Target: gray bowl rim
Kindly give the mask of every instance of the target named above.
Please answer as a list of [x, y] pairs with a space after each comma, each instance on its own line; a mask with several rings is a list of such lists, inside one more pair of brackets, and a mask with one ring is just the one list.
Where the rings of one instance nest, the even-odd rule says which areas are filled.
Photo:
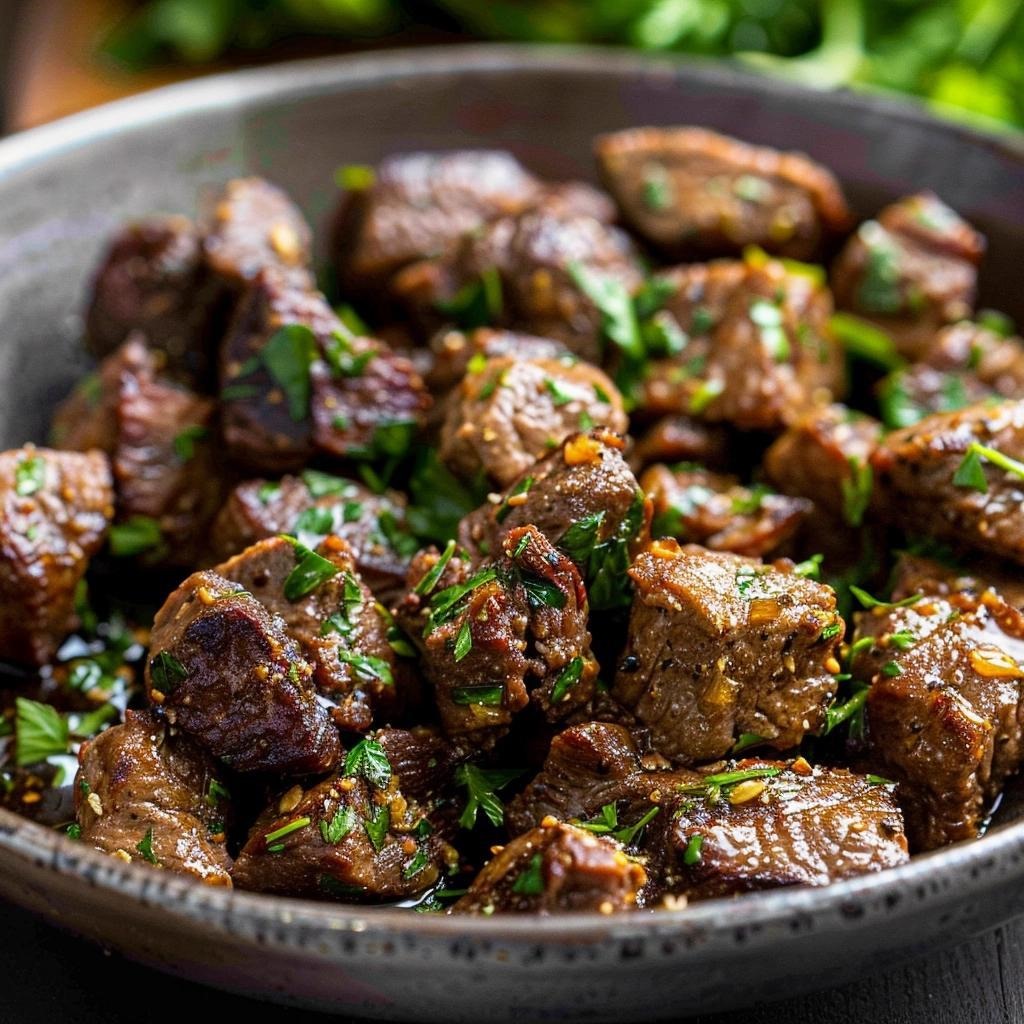
[[[246, 921], [254, 929], [274, 928], [269, 944], [307, 946], [310, 935], [357, 936], [368, 942], [415, 936], [421, 939], [584, 945], [649, 937], [668, 940], [701, 934], [755, 933], [791, 923], [795, 916], [836, 919], [897, 894], [915, 893], [915, 901], [903, 900], [886, 910], [887, 916], [951, 902], [949, 891], [937, 879], [955, 880], [958, 897], [967, 898], [1024, 875], [1024, 821], [1004, 825], [983, 838], [913, 857], [907, 864], [817, 888], [799, 887], [744, 894], [741, 898], [708, 900], [682, 909], [608, 916], [592, 913], [482, 917], [417, 914], [406, 909], [326, 903], [207, 886], [187, 878], [120, 861], [0, 807], [0, 847], [24, 862], [81, 880], [86, 885], [161, 910], [180, 919], [200, 922], [223, 935], [239, 938], [233, 921]], [[999, 134], [935, 118], [923, 106], [882, 95], [836, 90], [818, 92], [780, 80], [744, 72], [732, 63], [687, 57], [639, 54], [614, 48], [485, 44], [435, 47], [296, 61], [208, 76], [152, 90], [18, 133], [0, 142], [0, 179], [24, 172], [82, 146], [138, 129], [218, 110], [257, 108], [266, 100], [295, 99], [428, 76], [500, 73], [658, 75], [733, 88], [743, 85], [781, 98], [817, 96], [834, 107], [877, 112], [893, 123], [913, 122], [1001, 152], [1024, 166], [1024, 134]], [[301, 944], [287, 941], [302, 933]]]

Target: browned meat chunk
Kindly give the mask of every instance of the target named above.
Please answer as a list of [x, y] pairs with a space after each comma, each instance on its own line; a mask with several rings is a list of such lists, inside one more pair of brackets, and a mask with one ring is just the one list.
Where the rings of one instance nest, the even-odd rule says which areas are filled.
[[124, 723], [106, 730], [82, 748], [74, 792], [82, 842], [125, 859], [196, 877], [208, 884], [230, 886], [230, 858], [225, 847], [228, 792], [219, 780], [213, 760], [183, 736], [171, 736], [164, 723], [154, 713], [127, 711]]
[[270, 804], [254, 825], [233, 869], [233, 879], [237, 887], [287, 895], [338, 899], [349, 902], [395, 900], [411, 897], [433, 886], [458, 855], [436, 835], [425, 810], [400, 789], [402, 782], [380, 743], [368, 737], [350, 750], [340, 773], [306, 790], [296, 785]]
[[458, 474], [468, 479], [482, 471], [501, 488], [507, 486], [576, 431], [598, 425], [623, 434], [629, 426], [620, 395], [607, 376], [591, 364], [560, 360], [499, 357], [486, 360], [478, 369], [470, 368], [450, 406], [441, 433], [440, 455], [443, 461]]
[[1024, 343], [1018, 337], [1007, 338], [970, 321], [964, 321], [939, 330], [920, 354], [921, 362], [893, 372], [879, 384], [879, 402], [886, 427], [897, 429], [913, 425], [931, 413], [953, 411], [991, 397], [1024, 398]]
[[[553, 739], [543, 767], [526, 788], [511, 801], [505, 818], [512, 835], [525, 832], [549, 816], [561, 821], [585, 821], [602, 818], [602, 808], [610, 806], [615, 809], [615, 827], [630, 829], [655, 807], [662, 795], [668, 797], [677, 787], [700, 783], [701, 775], [689, 770], [665, 771], [663, 758], [642, 758], [628, 729], [616, 724], [594, 721], [568, 727]], [[637, 829], [632, 838], [627, 831], [623, 839], [643, 838]]]
[[251, 177], [231, 180], [215, 202], [203, 242], [203, 253], [208, 266], [221, 283], [235, 292], [241, 292], [265, 268], [275, 268], [312, 288], [312, 276], [308, 269], [311, 260], [312, 232], [298, 208], [280, 188], [260, 178]]
[[221, 390], [224, 440], [233, 458], [251, 468], [269, 471], [296, 469], [305, 464], [316, 449], [344, 458], [373, 458], [401, 454], [430, 402], [422, 382], [409, 361], [393, 354], [383, 342], [353, 336], [333, 312], [322, 295], [276, 270], [261, 271], [239, 304], [221, 352]]
[[629, 571], [636, 591], [629, 627], [629, 643], [618, 667], [612, 693], [650, 729], [653, 748], [679, 763], [698, 763], [724, 756], [743, 734], [754, 734], [774, 749], [788, 749], [821, 726], [828, 701], [835, 692], [836, 648], [843, 634], [843, 621], [836, 612], [835, 593], [828, 587], [792, 573], [740, 557], [659, 540], [639, 556]]
[[253, 480], [237, 485], [220, 512], [213, 526], [212, 545], [217, 558], [231, 557], [257, 541], [284, 533], [295, 535], [308, 544], [330, 533], [341, 537], [351, 546], [361, 578], [384, 603], [403, 592], [409, 558], [418, 546], [404, 528], [405, 498], [396, 491], [377, 495], [356, 482], [309, 469], [299, 477], [286, 476], [277, 481]]
[[[313, 683], [313, 669], [279, 618], [270, 615], [260, 602], [214, 572], [198, 572], [189, 577], [168, 599], [157, 613], [152, 630], [146, 680], [150, 698], [162, 708], [168, 720], [237, 771], [273, 771], [298, 774], [327, 771], [335, 765], [341, 752], [338, 734], [327, 711], [318, 703]], [[311, 577], [302, 571], [306, 560], [299, 553], [296, 566], [304, 586]], [[305, 565], [311, 573], [317, 566]]]
[[618, 843], [572, 826], [551, 821], [520, 836], [501, 849], [473, 880], [468, 891], [452, 908], [455, 914], [532, 913], [546, 914], [579, 911], [598, 911], [607, 914], [632, 910], [636, 905], [638, 891], [647, 883], [644, 868], [626, 856]]
[[459, 527], [459, 541], [476, 559], [499, 550], [510, 532], [531, 523], [576, 564], [585, 581], [592, 609], [604, 609], [630, 601], [624, 585], [631, 552], [646, 539], [649, 516], [643, 494], [623, 457], [624, 441], [617, 435], [599, 429], [586, 434], [572, 434], [560, 448], [535, 464], [503, 493], [464, 518]]
[[517, 217], [501, 217], [479, 232], [465, 237], [462, 243], [434, 261], [412, 265], [395, 278], [396, 295], [427, 323], [438, 323], [438, 312], [455, 311], [477, 288], [485, 293], [488, 323], [560, 341], [574, 354], [593, 363], [602, 361], [602, 315], [580, 282], [609, 283], [631, 295], [643, 281], [634, 250], [626, 235], [592, 217], [575, 215], [559, 204], [550, 202]]
[[765, 454], [764, 469], [769, 479], [785, 493], [812, 499], [817, 506], [840, 518], [849, 526], [861, 526], [872, 493], [869, 460], [881, 438], [882, 426], [870, 417], [838, 405], [816, 407], [794, 422], [772, 445]]
[[[892, 793], [892, 786], [870, 776], [857, 775], [843, 768], [811, 767], [804, 759], [789, 762], [747, 760], [713, 770], [696, 785], [677, 789], [673, 814], [662, 813], [651, 826], [649, 845], [660, 839], [660, 848], [651, 854], [662, 859], [656, 886], [677, 897], [696, 900], [771, 888], [798, 885], [820, 886], [905, 863], [908, 857], [901, 813]], [[665, 830], [658, 838], [656, 825]], [[644, 894], [649, 905], [654, 895]]]
[[340, 729], [365, 732], [376, 718], [383, 722], [402, 710], [408, 699], [411, 680], [404, 668], [400, 670], [387, 638], [387, 624], [367, 587], [360, 581], [350, 547], [341, 538], [330, 535], [319, 544], [311, 561], [323, 581], [304, 593], [305, 587], [296, 573], [297, 557], [295, 545], [281, 536], [263, 540], [215, 568], [215, 572], [252, 594], [273, 616], [280, 618], [313, 667], [313, 681], [319, 694], [331, 703], [331, 716]]
[[693, 127], [631, 129], [597, 138], [596, 152], [603, 181], [616, 200], [626, 222], [644, 238], [672, 257], [737, 253], [752, 244], [785, 256], [804, 260], [817, 254], [828, 237], [846, 229], [850, 215], [839, 185], [829, 170], [802, 155], [753, 146], [705, 129]]
[[217, 284], [208, 278], [203, 265], [199, 232], [190, 220], [182, 216], [151, 217], [131, 225], [115, 235], [96, 272], [86, 316], [86, 342], [91, 352], [100, 358], [114, 352], [135, 330], [143, 333], [149, 346], [165, 353], [169, 369], [191, 380], [205, 381], [210, 371], [212, 348], [221, 317]]
[[877, 508], [888, 521], [912, 531], [965, 544], [1024, 564], [1024, 465], [1024, 401], [1008, 401], [1001, 404], [979, 404], [957, 412], [933, 414], [917, 424], [888, 435], [872, 457]]
[[1024, 581], [1014, 569], [993, 559], [980, 559], [973, 557], [969, 568], [959, 564], [947, 564], [929, 557], [901, 553], [893, 569], [892, 599], [897, 602], [918, 594], [941, 597], [966, 593], [977, 597], [988, 590], [994, 591], [1009, 605], [1024, 611]]
[[874, 220], [864, 222], [847, 243], [834, 264], [832, 279], [837, 305], [869, 320], [894, 337], [901, 354], [916, 359], [939, 327], [969, 317], [974, 304], [977, 268], [985, 247], [984, 238], [932, 193], [920, 193], [885, 207]]
[[381, 287], [391, 275], [408, 263], [439, 254], [449, 243], [499, 217], [519, 213], [535, 203], [543, 191], [541, 183], [508, 152], [480, 150], [396, 155], [382, 161], [368, 187], [348, 190], [338, 211], [334, 242], [335, 256], [344, 291], [366, 291]]
[[998, 794], [1006, 778], [1018, 769], [1022, 760], [1021, 681], [1024, 677], [1024, 616], [990, 589], [981, 593], [911, 596], [904, 607], [881, 606], [858, 615], [852, 669], [856, 677], [870, 683], [866, 702], [871, 761], [879, 772], [900, 782], [899, 796], [907, 817], [908, 833], [915, 849], [929, 849], [976, 835], [991, 800]]
[[3, 660], [41, 666], [51, 661], [64, 637], [77, 625], [74, 591], [84, 576], [90, 558], [100, 549], [114, 513], [114, 493], [107, 456], [95, 451], [83, 454], [27, 446], [0, 454], [0, 653]]
[[158, 373], [158, 358], [135, 338], [105, 360], [98, 373], [99, 393], [91, 409], [81, 407], [88, 399], [76, 392], [58, 412], [55, 428], [65, 447], [77, 449], [100, 442], [112, 459], [117, 495], [118, 522], [131, 524], [143, 518], [153, 529], [144, 553], [147, 564], [196, 565], [206, 547], [209, 526], [223, 498], [224, 477], [215, 455], [216, 402], [169, 382]]
[[510, 532], [499, 550], [473, 574], [461, 559], [423, 552], [410, 569], [410, 592], [395, 613], [421, 651], [423, 672], [431, 682], [442, 722], [449, 737], [469, 747], [492, 745], [531, 700], [552, 720], [563, 718], [592, 698], [598, 666], [591, 653], [586, 590], [572, 562], [557, 551], [537, 529], [529, 525]]
[[464, 378], [471, 368], [479, 368], [483, 360], [495, 357], [508, 357], [516, 359], [540, 359], [555, 360], [567, 354], [565, 346], [558, 341], [510, 331], [481, 328], [468, 333], [452, 330], [439, 332], [430, 342], [434, 359], [426, 380], [434, 396], [450, 391]]
[[708, 424], [687, 416], [665, 416], [659, 420], [644, 434], [639, 438], [632, 454], [631, 463], [637, 471], [653, 463], [693, 462], [713, 468], [724, 468], [728, 466], [731, 446], [729, 430], [722, 425]]
[[[686, 310], [683, 320], [697, 321], [700, 330], [688, 335], [681, 351], [670, 359], [655, 362], [648, 368], [641, 405], [650, 414], [681, 413], [716, 422], [727, 422], [744, 429], [779, 430], [823, 396], [841, 394], [845, 385], [841, 351], [830, 329], [831, 297], [827, 287], [813, 275], [793, 270], [780, 261], [760, 258], [745, 262], [743, 275], [736, 281], [735, 264], [726, 264], [713, 276], [711, 264], [705, 288], [713, 281], [718, 295], [706, 306], [695, 306], [693, 299], [678, 299], [676, 305]], [[694, 311], [706, 308], [712, 311], [707, 317]], [[730, 281], [734, 286], [727, 299], [725, 293]], [[658, 315], [674, 316], [668, 309]]]
[[653, 503], [652, 535], [656, 537], [673, 537], [680, 541], [697, 543], [710, 549], [754, 557], [762, 557], [778, 549], [792, 538], [812, 508], [811, 502], [774, 493], [763, 485], [743, 486], [735, 477], [710, 471], [692, 464], [684, 464], [673, 469], [663, 465], [651, 466], [641, 478], [641, 487]]

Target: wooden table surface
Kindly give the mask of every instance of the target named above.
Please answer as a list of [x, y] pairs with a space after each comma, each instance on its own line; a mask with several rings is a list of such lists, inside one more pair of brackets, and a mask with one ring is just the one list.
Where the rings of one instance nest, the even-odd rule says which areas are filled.
[[[7, 1024], [164, 1024], [180, 1024], [197, 1019], [255, 1024], [315, 1024], [330, 1018], [229, 995], [145, 969], [51, 928], [22, 911], [0, 904], [0, 1019]], [[692, 1018], [692, 1024], [930, 1024], [1020, 1024], [1024, 1019], [1024, 918], [949, 951], [834, 990], [730, 1014], [714, 1014]]]

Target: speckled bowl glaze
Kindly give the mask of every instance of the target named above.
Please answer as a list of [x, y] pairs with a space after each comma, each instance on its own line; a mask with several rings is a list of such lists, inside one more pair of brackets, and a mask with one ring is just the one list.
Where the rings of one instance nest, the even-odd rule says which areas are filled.
[[[44, 437], [49, 410], [85, 366], [78, 316], [90, 268], [108, 234], [127, 217], [159, 210], [193, 212], [203, 193], [237, 173], [262, 173], [289, 189], [319, 227], [335, 200], [332, 169], [415, 147], [506, 146], [537, 172], [554, 177], [591, 177], [590, 140], [595, 133], [642, 123], [698, 123], [761, 142], [804, 150], [836, 170], [860, 214], [870, 213], [886, 200], [923, 187], [933, 188], [989, 235], [982, 300], [1021, 318], [1020, 254], [1024, 246], [1024, 151], [1015, 140], [996, 140], [877, 99], [812, 93], [749, 77], [721, 66], [646, 60], [618, 52], [471, 47], [292, 64], [197, 81], [112, 105], [0, 142], [0, 442], [5, 447]], [[223, 988], [352, 1015], [418, 1021], [657, 1019], [732, 1007], [832, 984], [970, 935], [1024, 911], [1024, 823], [1004, 822], [982, 840], [916, 859], [905, 867], [820, 890], [782, 890], [668, 912], [616, 917], [466, 919], [319, 904], [213, 889], [105, 856], [0, 810], [0, 896], [146, 963]]]

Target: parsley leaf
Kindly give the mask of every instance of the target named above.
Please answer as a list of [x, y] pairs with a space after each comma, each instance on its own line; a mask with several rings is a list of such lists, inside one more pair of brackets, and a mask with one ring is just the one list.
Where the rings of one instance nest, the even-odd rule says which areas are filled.
[[843, 507], [843, 517], [848, 524], [855, 527], [861, 526], [871, 498], [873, 487], [873, 474], [871, 465], [858, 457], [851, 456], [847, 460], [851, 475], [842, 479], [841, 484]]
[[472, 631], [470, 622], [467, 617], [463, 622], [461, 626], [454, 645], [454, 659], [456, 663], [461, 661], [469, 654], [472, 649], [473, 643]]
[[909, 607], [915, 604], [922, 599], [922, 593], [916, 593], [896, 602], [886, 601], [878, 599], [856, 585], [850, 584], [849, 589], [850, 593], [855, 597], [865, 609], [879, 608], [886, 609]]
[[504, 810], [502, 802], [496, 793], [522, 774], [522, 770], [514, 769], [481, 769], [471, 764], [465, 763], [456, 768], [455, 781], [466, 788], [467, 794], [466, 805], [458, 821], [462, 828], [469, 830], [475, 826], [478, 815], [478, 811], [482, 810], [489, 821], [496, 827], [502, 825], [504, 818]]
[[516, 877], [512, 887], [514, 893], [522, 895], [542, 895], [544, 891], [544, 882], [542, 872], [542, 857], [540, 852], [533, 854], [525, 869]]
[[109, 545], [111, 553], [116, 557], [130, 557], [158, 548], [163, 542], [162, 530], [157, 520], [149, 516], [135, 515], [123, 523], [116, 524], [109, 529]]
[[551, 690], [550, 703], [555, 705], [568, 698], [570, 691], [579, 681], [583, 672], [584, 662], [582, 657], [576, 655], [562, 670], [555, 680]]
[[568, 264], [569, 273], [575, 283], [598, 309], [601, 315], [603, 334], [632, 360], [641, 363], [645, 355], [632, 296], [623, 282], [614, 277], [592, 269], [577, 260]]
[[67, 721], [52, 706], [17, 696], [15, 706], [16, 762], [18, 766], [32, 765], [44, 761], [51, 756], [68, 753], [69, 729]]
[[325, 819], [320, 821], [319, 829], [324, 842], [335, 846], [354, 829], [359, 819], [355, 812], [349, 806], [340, 806], [330, 820]]
[[376, 852], [380, 851], [384, 846], [391, 823], [389, 806], [385, 804], [376, 809], [371, 818], [363, 820], [364, 828]]
[[383, 659], [376, 656], [360, 654], [347, 651], [342, 648], [337, 648], [337, 656], [339, 661], [350, 666], [353, 670], [356, 677], [365, 682], [379, 681], [383, 686], [390, 686], [394, 684], [393, 676], [390, 665]]
[[286, 579], [283, 588], [286, 599], [294, 602], [309, 594], [325, 582], [342, 572], [335, 564], [318, 554], [288, 535], [282, 535], [295, 549], [297, 563]]
[[41, 456], [34, 456], [19, 462], [15, 470], [15, 492], [18, 497], [27, 497], [36, 493], [44, 487], [46, 476], [46, 462]]
[[494, 324], [500, 320], [503, 308], [502, 284], [500, 274], [496, 268], [491, 267], [484, 270], [477, 279], [467, 283], [449, 300], [440, 300], [435, 302], [435, 308], [442, 313], [451, 317], [458, 326], [465, 330], [470, 330]]
[[176, 657], [168, 651], [164, 650], [157, 653], [150, 662], [150, 675], [152, 688], [163, 694], [172, 693], [178, 684], [188, 678], [189, 672]]
[[295, 421], [301, 421], [309, 416], [311, 394], [310, 369], [317, 355], [317, 340], [311, 329], [307, 325], [295, 323], [286, 325], [275, 332], [263, 348], [261, 359], [271, 377], [284, 393], [288, 404], [289, 416]]
[[392, 768], [384, 749], [378, 742], [365, 737], [355, 745], [346, 756], [344, 767], [344, 775], [360, 775], [378, 789], [385, 789], [391, 780]]

